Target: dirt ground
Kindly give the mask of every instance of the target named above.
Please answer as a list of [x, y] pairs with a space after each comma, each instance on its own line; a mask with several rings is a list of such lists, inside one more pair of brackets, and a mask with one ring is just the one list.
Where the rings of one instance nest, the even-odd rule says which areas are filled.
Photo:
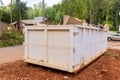
[[78, 73], [74, 75], [75, 74], [72, 74], [65, 72], [44, 67], [34, 65], [25, 63], [23, 60], [21, 60], [14, 62], [4, 64], [0, 65], [0, 80], [120, 80], [120, 50], [113, 49], [109, 49], [105, 54], [95, 61], [82, 70], [78, 72]]
[[13, 62], [14, 61], [23, 59], [24, 50], [24, 46], [15, 46], [13, 47], [8, 47], [0, 48], [0, 64], [6, 63], [9, 62]]
[[[23, 60], [23, 46], [11, 47], [5, 48], [1, 48], [0, 51], [0, 80], [120, 80], [120, 42], [113, 41], [109, 41], [111, 42], [108, 42], [108, 50], [105, 54], [95, 61], [76, 74], [75, 75], [70, 73], [64, 72], [59, 70], [55, 70], [53, 69], [40, 66], [29, 64], [25, 63]], [[17, 60], [19, 61], [16, 61]]]
[[119, 49], [120, 51], [120, 41], [109, 41], [108, 44], [108, 48], [111, 49]]

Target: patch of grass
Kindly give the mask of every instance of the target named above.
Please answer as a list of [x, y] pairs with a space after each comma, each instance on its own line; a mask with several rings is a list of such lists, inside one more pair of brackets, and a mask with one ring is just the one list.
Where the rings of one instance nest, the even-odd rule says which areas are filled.
[[119, 54], [115, 53], [113, 54], [109, 53], [105, 53], [104, 55], [109, 57], [110, 56], [115, 57], [113, 58], [119, 59]]
[[0, 49], [3, 45], [3, 44], [1, 40], [0, 41]]
[[111, 54], [106, 52], [104, 55], [107, 56], [111, 56]]
[[11, 46], [21, 45], [23, 43], [24, 39], [24, 37], [22, 33], [14, 32], [3, 32], [1, 37], [0, 38], [0, 47], [4, 47]]
[[113, 54], [111, 55], [117, 59], [119, 59], [119, 54]]

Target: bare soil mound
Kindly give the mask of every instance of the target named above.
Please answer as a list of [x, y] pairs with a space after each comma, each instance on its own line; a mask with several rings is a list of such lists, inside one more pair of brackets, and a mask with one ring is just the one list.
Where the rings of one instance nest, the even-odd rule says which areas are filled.
[[84, 69], [80, 71], [76, 74], [75, 75], [70, 73], [65, 72], [44, 67], [30, 64], [28, 64], [23, 61], [22, 60], [11, 63], [8, 63], [0, 65], [0, 80], [120, 80], [120, 50], [110, 49], [105, 53], [105, 54], [86, 67]]

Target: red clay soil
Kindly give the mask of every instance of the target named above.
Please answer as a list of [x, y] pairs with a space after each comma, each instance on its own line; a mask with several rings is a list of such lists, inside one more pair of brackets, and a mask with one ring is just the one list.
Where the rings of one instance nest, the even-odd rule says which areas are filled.
[[0, 80], [120, 80], [120, 50], [115, 50], [109, 49], [105, 54], [95, 61], [76, 74], [72, 74], [65, 72], [57, 70], [56, 70], [49, 68], [38, 66], [30, 64], [28, 64], [23, 61], [22, 60], [11, 63], [8, 63], [0, 65]]

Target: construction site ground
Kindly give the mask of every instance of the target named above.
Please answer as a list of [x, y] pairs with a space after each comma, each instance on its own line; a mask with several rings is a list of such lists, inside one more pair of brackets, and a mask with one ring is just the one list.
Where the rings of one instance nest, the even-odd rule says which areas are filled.
[[87, 66], [76, 74], [72, 74], [67, 72], [62, 71], [49, 68], [44, 67], [31, 64], [29, 64], [25, 63], [23, 59], [24, 51], [24, 47], [22, 46], [11, 47], [3, 48], [0, 49], [0, 80], [120, 80], [120, 49], [119, 51], [120, 46], [120, 42], [118, 41], [112, 41], [108, 42], [108, 48], [109, 48], [106, 53], [102, 56]]

